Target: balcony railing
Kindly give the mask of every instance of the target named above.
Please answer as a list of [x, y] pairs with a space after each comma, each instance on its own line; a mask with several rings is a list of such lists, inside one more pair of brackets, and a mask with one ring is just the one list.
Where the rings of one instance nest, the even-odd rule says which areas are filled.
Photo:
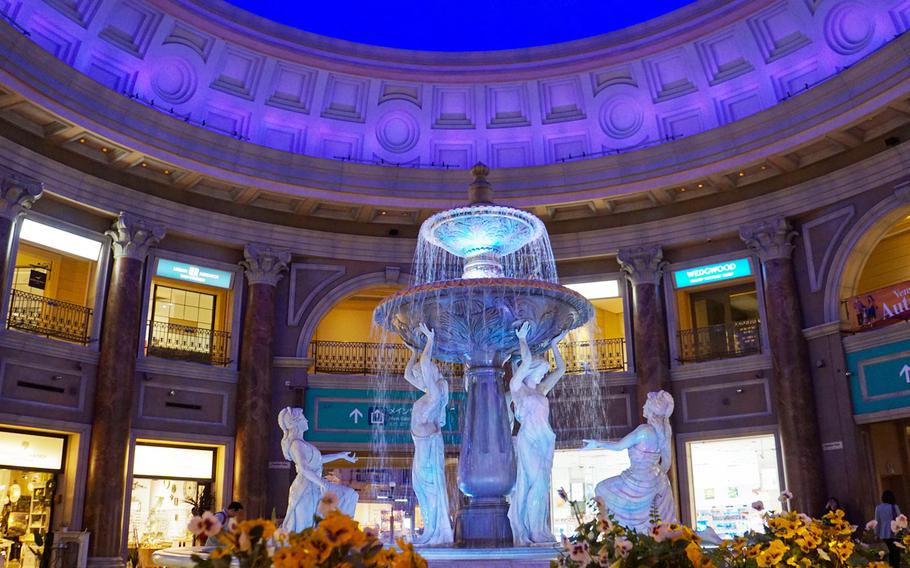
[[746, 320], [735, 322], [679, 331], [679, 361], [684, 362], [693, 362], [735, 357], [761, 353], [760, 320]]
[[[609, 338], [590, 341], [562, 342], [558, 347], [566, 363], [567, 373], [574, 374], [592, 371], [603, 372], [608, 371], [620, 371], [626, 369], [626, 347], [624, 338]], [[552, 354], [548, 355], [552, 362]]]
[[[396, 344], [382, 345], [378, 343], [361, 342], [315, 341], [312, 345], [312, 355], [315, 360], [315, 373], [339, 374], [378, 375], [384, 374], [402, 375], [411, 354], [404, 345]], [[587, 371], [612, 371], [625, 369], [625, 340], [621, 338], [560, 344], [560, 350], [566, 361], [567, 373], [579, 373]], [[463, 366], [456, 364], [444, 363], [440, 365], [442, 373], [448, 376], [461, 376]]]
[[224, 366], [230, 363], [230, 333], [171, 323], [150, 321], [147, 345], [147, 355], [177, 360], [220, 366]]
[[12, 291], [7, 324], [8, 328], [83, 344], [88, 344], [92, 309], [83, 306], [13, 289]]

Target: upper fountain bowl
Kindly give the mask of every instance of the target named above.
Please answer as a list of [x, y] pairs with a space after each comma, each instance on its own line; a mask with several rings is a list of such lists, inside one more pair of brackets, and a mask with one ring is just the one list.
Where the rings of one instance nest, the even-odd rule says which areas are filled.
[[468, 258], [483, 254], [493, 254], [500, 257], [511, 254], [541, 237], [545, 229], [543, 222], [533, 214], [515, 208], [490, 204], [474, 204], [437, 213], [425, 221], [421, 228], [421, 238], [461, 258]]

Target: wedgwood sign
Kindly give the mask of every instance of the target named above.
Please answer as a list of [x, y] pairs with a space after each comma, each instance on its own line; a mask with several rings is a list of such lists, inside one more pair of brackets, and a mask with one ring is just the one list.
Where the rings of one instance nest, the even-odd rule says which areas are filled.
[[676, 287], [681, 288], [748, 276], [752, 274], [750, 262], [748, 258], [743, 258], [710, 265], [699, 266], [673, 272]]

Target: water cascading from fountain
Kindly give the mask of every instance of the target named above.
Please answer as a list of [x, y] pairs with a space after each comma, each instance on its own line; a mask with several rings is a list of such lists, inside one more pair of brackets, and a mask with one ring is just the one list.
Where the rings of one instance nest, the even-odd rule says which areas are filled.
[[579, 294], [559, 285], [552, 251], [544, 224], [534, 215], [518, 209], [493, 204], [486, 166], [479, 164], [472, 169], [475, 179], [470, 188], [470, 205], [437, 213], [423, 223], [415, 256], [414, 285], [391, 296], [377, 307], [373, 320], [383, 328], [399, 334], [406, 343], [420, 350], [425, 340], [417, 330], [421, 322], [436, 331], [436, 346], [432, 355], [439, 361], [464, 364], [468, 390], [458, 469], [458, 487], [470, 502], [459, 511], [456, 520], [456, 538], [458, 546], [479, 547], [505, 547], [513, 545], [505, 498], [515, 484], [515, 462], [508, 411], [503, 389], [504, 366], [519, 350], [515, 332], [525, 320], [532, 323], [528, 342], [534, 355], [546, 352], [551, 340], [567, 330], [578, 328], [591, 319], [594, 307]]

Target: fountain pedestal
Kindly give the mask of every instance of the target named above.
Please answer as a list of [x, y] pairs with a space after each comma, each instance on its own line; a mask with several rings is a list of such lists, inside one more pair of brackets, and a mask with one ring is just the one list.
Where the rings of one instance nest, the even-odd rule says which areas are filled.
[[459, 489], [468, 497], [469, 503], [460, 509], [456, 517], [455, 532], [456, 543], [460, 547], [511, 547], [513, 542], [505, 496], [511, 492], [516, 480], [516, 468], [507, 407], [502, 384], [503, 369], [493, 365], [471, 366], [467, 372], [469, 388], [458, 472]]

